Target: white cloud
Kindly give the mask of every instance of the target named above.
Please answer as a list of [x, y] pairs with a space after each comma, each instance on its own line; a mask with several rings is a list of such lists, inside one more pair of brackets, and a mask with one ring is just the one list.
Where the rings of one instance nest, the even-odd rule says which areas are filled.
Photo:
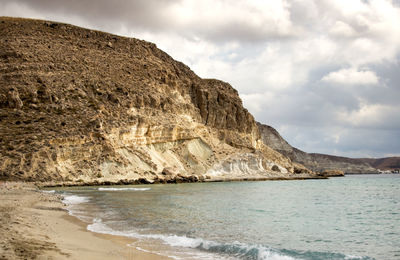
[[356, 31], [348, 24], [344, 22], [340, 21], [336, 21], [335, 25], [331, 28], [330, 33], [331, 34], [334, 36], [341, 37], [353, 37], [356, 35]]
[[400, 106], [394, 106], [383, 104], [368, 104], [364, 101], [362, 101], [358, 109], [350, 111], [337, 111], [337, 120], [345, 124], [360, 128], [375, 128], [377, 127], [385, 129], [386, 128], [400, 128], [400, 123], [397, 119]]
[[342, 69], [338, 71], [332, 72], [324, 76], [321, 80], [321, 81], [329, 83], [347, 85], [373, 85], [378, 84], [379, 80], [375, 72], [368, 70], [358, 70], [354, 68], [351, 68], [347, 69]]
[[211, 40], [223, 41], [228, 40], [238, 40], [253, 41], [264, 40], [270, 37], [286, 37], [292, 35], [294, 32], [287, 6], [286, 1], [278, 0], [269, 2], [259, 1], [248, 1], [242, 0], [234, 1], [220, 0], [222, 1], [205, 0], [201, 1], [195, 0], [187, 0], [175, 3], [171, 8], [171, 13], [174, 21], [181, 30], [187, 31], [187, 33], [198, 34]]

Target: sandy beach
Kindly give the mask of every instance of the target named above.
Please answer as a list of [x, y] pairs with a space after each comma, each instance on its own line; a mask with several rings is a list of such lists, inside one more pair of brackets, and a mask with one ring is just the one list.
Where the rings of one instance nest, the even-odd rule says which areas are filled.
[[154, 254], [143, 252], [127, 245], [134, 242], [134, 240], [122, 237], [92, 233], [86, 230], [86, 225], [76, 218], [69, 215], [59, 196], [42, 192], [32, 184], [13, 182], [0, 182], [0, 259], [146, 259], [150, 260], [163, 259], [171, 259]]

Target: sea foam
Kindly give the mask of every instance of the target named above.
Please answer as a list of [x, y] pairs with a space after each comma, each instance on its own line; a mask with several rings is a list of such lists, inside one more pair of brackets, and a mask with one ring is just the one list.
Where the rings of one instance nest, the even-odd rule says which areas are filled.
[[97, 233], [104, 234], [108, 234], [112, 235], [129, 237], [134, 238], [136, 237], [134, 233], [130, 232], [122, 232], [114, 230], [108, 226], [104, 224], [100, 218], [95, 218], [94, 220], [93, 218], [93, 223], [88, 225], [87, 228], [87, 230]]
[[146, 191], [152, 189], [150, 188], [98, 188], [99, 191]]
[[[318, 256], [322, 259], [368, 260], [372, 258], [367, 257], [346, 255], [338, 253], [318, 252], [305, 252], [289, 250], [281, 250], [262, 245], [254, 245], [237, 242], [227, 243], [220, 243], [200, 238], [193, 238], [185, 236], [154, 234], [142, 234], [132, 231], [117, 231], [102, 222], [102, 220], [95, 218], [93, 223], [87, 226], [88, 230], [93, 232], [127, 237], [139, 239], [154, 239], [172, 247], [178, 247], [198, 250], [207, 254], [199, 258], [206, 259], [235, 259], [273, 260], [286, 260], [309, 259], [314, 259], [314, 256]], [[178, 260], [179, 257], [168, 255]], [[211, 258], [207, 257], [211, 253], [213, 254]], [[148, 251], [141, 248], [140, 249], [144, 251]]]
[[89, 200], [87, 197], [74, 195], [64, 195], [62, 202], [68, 205], [74, 205], [86, 202], [90, 201]]
[[79, 206], [79, 204], [87, 202], [89, 202], [89, 198], [87, 197], [67, 194], [63, 194], [63, 197], [62, 202], [66, 204], [67, 206], [68, 214], [77, 218], [85, 222], [90, 222], [92, 218], [88, 218]]
[[93, 232], [140, 239], [152, 239], [161, 240], [163, 243], [173, 247], [178, 247], [196, 249], [209, 253], [217, 253], [215, 260], [216, 259], [224, 259], [223, 255], [234, 257], [249, 259], [266, 260], [294, 260], [297, 259], [283, 254], [273, 249], [261, 246], [249, 245], [237, 242], [230, 244], [225, 244], [199, 238], [192, 238], [184, 236], [155, 234], [142, 234], [132, 231], [117, 231], [104, 224], [101, 219], [95, 218], [97, 219], [93, 219], [93, 223], [87, 226], [88, 230]]
[[46, 193], [55, 193], [55, 190], [41, 190], [41, 192]]

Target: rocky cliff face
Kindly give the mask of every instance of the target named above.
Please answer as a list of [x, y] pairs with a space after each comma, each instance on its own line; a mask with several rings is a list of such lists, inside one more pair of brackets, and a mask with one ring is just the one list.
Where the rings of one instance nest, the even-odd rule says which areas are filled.
[[123, 182], [167, 182], [181, 180], [193, 181], [207, 179], [255, 177], [270, 177], [313, 176], [311, 172], [265, 145], [260, 139], [259, 131], [253, 117], [243, 106], [237, 92], [227, 83], [212, 79], [201, 79], [182, 63], [176, 61], [151, 43], [58, 23], [43, 21], [2, 17], [0, 21], [0, 153], [0, 178], [34, 181], [48, 181], [98, 183]]
[[282, 154], [288, 157], [293, 161], [299, 163], [316, 172], [327, 172], [330, 176], [329, 172], [336, 171], [342, 171], [345, 173], [378, 173], [377, 169], [361, 159], [354, 159], [350, 158], [314, 153], [307, 153], [293, 147], [285, 141], [275, 129], [270, 126], [257, 123], [263, 143]]

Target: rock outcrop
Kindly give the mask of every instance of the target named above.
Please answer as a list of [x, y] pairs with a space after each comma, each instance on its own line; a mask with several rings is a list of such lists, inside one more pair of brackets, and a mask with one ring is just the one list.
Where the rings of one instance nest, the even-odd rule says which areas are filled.
[[263, 143], [282, 154], [290, 158], [294, 162], [300, 163], [313, 171], [321, 173], [327, 176], [341, 176], [342, 172], [347, 174], [356, 173], [378, 173], [378, 170], [367, 162], [368, 160], [349, 158], [329, 155], [314, 153], [307, 153], [291, 146], [286, 140], [284, 140], [276, 130], [270, 126], [257, 123]]
[[322, 172], [323, 177], [324, 176], [331, 177], [341, 177], [345, 175], [344, 171], [340, 170], [326, 170]]
[[167, 54], [157, 48], [155, 44], [132, 38], [127, 38], [65, 24], [37, 20], [8, 18], [2, 17], [0, 23], [0, 179], [17, 179], [31, 181], [56, 181], [62, 183], [96, 183], [169, 182], [243, 178], [247, 176], [268, 178], [314, 177], [313, 173], [267, 146], [261, 141], [259, 131], [253, 117], [243, 106], [237, 92], [228, 83], [213, 79], [201, 79], [184, 64], [174, 60]]

